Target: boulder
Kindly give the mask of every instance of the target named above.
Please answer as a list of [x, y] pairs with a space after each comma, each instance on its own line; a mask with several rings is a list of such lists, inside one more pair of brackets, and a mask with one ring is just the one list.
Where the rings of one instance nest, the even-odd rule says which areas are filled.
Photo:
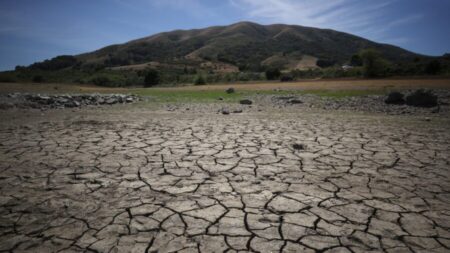
[[239, 103], [243, 105], [252, 105], [253, 102], [251, 100], [247, 99], [243, 99], [242, 101], [241, 99]]
[[428, 108], [437, 106], [438, 105], [438, 101], [437, 96], [433, 94], [429, 91], [426, 91], [421, 89], [414, 92], [410, 94], [406, 97], [406, 104], [410, 106], [420, 107], [424, 107]]
[[69, 108], [78, 107], [80, 106], [80, 103], [74, 100], [73, 100], [71, 101], [70, 101], [64, 104], [64, 106]]
[[222, 114], [225, 115], [229, 115], [230, 113], [228, 109], [223, 108], [221, 111]]
[[227, 94], [230, 94], [235, 93], [235, 89], [233, 88], [228, 88], [226, 91]]
[[292, 147], [295, 149], [293, 150], [304, 150], [306, 148], [304, 144], [302, 144], [296, 143], [295, 145], [294, 143]]
[[298, 99], [292, 99], [288, 101], [288, 103], [293, 104], [301, 104], [304, 102]]
[[118, 103], [116, 102], [118, 101], [114, 98], [108, 98], [110, 99], [106, 100], [106, 104], [110, 105]]
[[398, 92], [390, 92], [385, 100], [385, 103], [388, 104], [392, 104], [401, 105], [405, 104], [404, 95], [402, 93]]

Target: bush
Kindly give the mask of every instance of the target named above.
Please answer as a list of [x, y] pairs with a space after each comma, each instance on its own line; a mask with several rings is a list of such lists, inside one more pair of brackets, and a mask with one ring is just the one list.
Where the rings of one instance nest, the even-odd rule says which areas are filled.
[[197, 75], [194, 80], [194, 85], [205, 85], [206, 83], [206, 82], [205, 78], [201, 75]]
[[336, 62], [332, 60], [323, 59], [319, 59], [316, 64], [317, 66], [321, 68], [325, 68], [333, 66], [337, 63]]
[[395, 92], [390, 92], [385, 100], [385, 103], [388, 104], [394, 104], [401, 105], [405, 103], [404, 96], [402, 93], [394, 91]]
[[324, 70], [317, 68], [316, 69], [300, 70], [295, 70], [291, 71], [291, 75], [292, 75], [294, 79], [307, 79], [312, 78], [323, 77], [324, 73]]
[[425, 68], [425, 73], [429, 74], [430, 75], [434, 75], [438, 74], [441, 70], [441, 64], [438, 60], [434, 60], [430, 62], [429, 62]]
[[110, 78], [106, 76], [99, 76], [92, 78], [91, 81], [94, 84], [100, 86], [107, 86], [109, 87], [114, 86]]
[[281, 74], [280, 70], [278, 69], [269, 69], [265, 72], [267, 80], [275, 80], [280, 78]]
[[360, 55], [356, 54], [352, 56], [350, 61], [350, 65], [353, 66], [358, 67], [363, 66], [363, 60]]
[[0, 73], [0, 82], [11, 83], [15, 82], [16, 81], [14, 77], [12, 75]]
[[40, 83], [44, 82], [44, 77], [41, 75], [35, 75], [34, 77], [33, 75], [32, 82], [36, 83]]
[[294, 80], [294, 78], [290, 75], [283, 75], [280, 79], [281, 82], [289, 82]]
[[144, 84], [145, 87], [151, 87], [155, 85], [159, 84], [160, 79], [159, 72], [153, 69], [149, 69], [146, 73], [145, 75]]
[[406, 97], [406, 104], [411, 106], [420, 107], [433, 107], [438, 105], [438, 100], [437, 96], [431, 93], [431, 91], [426, 91], [421, 89], [416, 91], [412, 93]]

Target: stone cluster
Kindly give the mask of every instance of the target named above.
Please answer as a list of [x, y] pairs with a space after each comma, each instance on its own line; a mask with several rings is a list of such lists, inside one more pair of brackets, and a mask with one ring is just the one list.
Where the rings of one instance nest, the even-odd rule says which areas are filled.
[[9, 106], [5, 106], [7, 107], [36, 108], [71, 108], [90, 105], [107, 105], [131, 103], [139, 101], [139, 97], [134, 95], [112, 94], [104, 95], [106, 94], [91, 94], [69, 95], [51, 95], [29, 94], [12, 93], [1, 98], [2, 101], [9, 101]]
[[296, 109], [302, 109], [311, 108], [327, 110], [340, 110], [383, 113], [396, 115], [405, 114], [448, 114], [450, 110], [450, 92], [447, 90], [409, 90], [401, 92], [392, 92], [386, 95], [347, 96], [334, 98], [336, 97], [319, 96], [311, 94], [273, 95], [266, 96], [262, 95], [253, 99], [257, 105], [265, 104], [269, 104], [280, 107], [293, 107]]

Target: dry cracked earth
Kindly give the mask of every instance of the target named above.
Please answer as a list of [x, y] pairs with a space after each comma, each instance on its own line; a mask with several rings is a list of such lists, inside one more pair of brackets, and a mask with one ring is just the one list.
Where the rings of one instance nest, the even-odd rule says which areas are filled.
[[429, 122], [409, 116], [402, 117], [321, 113], [298, 113], [273, 115], [253, 114], [228, 115], [156, 112], [138, 113], [92, 112], [48, 111], [46, 115], [33, 117], [26, 113], [10, 115], [3, 112], [0, 127], [0, 252], [450, 252], [450, 133], [447, 119], [433, 119]]

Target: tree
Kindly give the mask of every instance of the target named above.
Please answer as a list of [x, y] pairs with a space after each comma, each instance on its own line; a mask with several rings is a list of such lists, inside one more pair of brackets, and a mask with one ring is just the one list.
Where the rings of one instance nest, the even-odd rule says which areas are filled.
[[361, 66], [363, 65], [363, 61], [360, 55], [358, 54], [356, 54], [352, 56], [350, 61], [350, 65], [353, 66], [358, 67], [356, 66]]
[[384, 76], [386, 73], [387, 63], [381, 56], [379, 52], [374, 49], [365, 49], [367, 50], [363, 50], [360, 54], [363, 64], [363, 70], [364, 76], [370, 78]]
[[148, 69], [145, 75], [144, 83], [145, 87], [151, 87], [155, 85], [159, 84], [160, 79], [159, 74], [159, 72], [153, 69]]
[[434, 75], [438, 74], [441, 70], [441, 64], [438, 60], [434, 60], [430, 62], [429, 62], [425, 68], [425, 72], [430, 75]]
[[46, 60], [42, 62], [37, 62], [29, 66], [30, 69], [45, 70], [47, 71], [58, 70], [70, 67], [76, 64], [78, 61], [76, 57], [68, 55], [62, 55], [53, 58], [49, 60]]
[[268, 81], [269, 80], [275, 80], [280, 78], [281, 74], [280, 70], [278, 69], [273, 68], [271, 69], [266, 70], [265, 74]]

